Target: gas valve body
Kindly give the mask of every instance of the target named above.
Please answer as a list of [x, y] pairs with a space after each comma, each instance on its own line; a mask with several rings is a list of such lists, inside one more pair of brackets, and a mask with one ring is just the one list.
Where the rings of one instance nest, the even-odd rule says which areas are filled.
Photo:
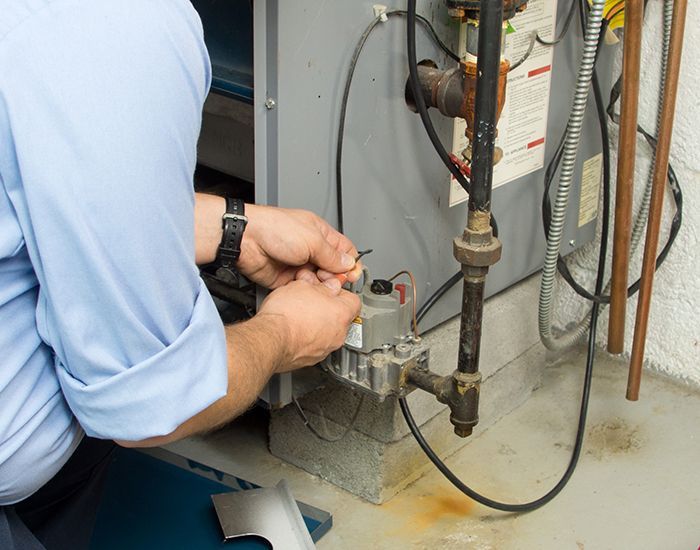
[[405, 373], [409, 369], [415, 367], [427, 368], [429, 351], [419, 338], [415, 338], [412, 331], [413, 289], [410, 284], [394, 284], [388, 280], [377, 279], [371, 282], [367, 281], [359, 294], [362, 302], [361, 313], [352, 323], [344, 346], [326, 359], [322, 364], [325, 370], [341, 382], [383, 401], [389, 395], [404, 396], [414, 388], [407, 385]]

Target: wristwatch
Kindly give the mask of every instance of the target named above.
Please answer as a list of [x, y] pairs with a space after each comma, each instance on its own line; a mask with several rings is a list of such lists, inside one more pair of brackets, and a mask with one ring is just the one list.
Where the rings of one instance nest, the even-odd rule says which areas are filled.
[[240, 199], [230, 198], [226, 197], [226, 211], [222, 217], [222, 228], [223, 230], [222, 239], [217, 252], [216, 261], [217, 267], [222, 267], [226, 269], [233, 269], [240, 256], [241, 250], [241, 244], [244, 231], [248, 222], [245, 212], [244, 202]]

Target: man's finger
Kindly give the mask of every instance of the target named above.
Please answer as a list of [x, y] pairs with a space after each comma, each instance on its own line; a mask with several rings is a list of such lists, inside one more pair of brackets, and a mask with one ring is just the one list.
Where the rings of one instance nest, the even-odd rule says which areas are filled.
[[319, 233], [314, 242], [310, 251], [310, 261], [323, 270], [333, 273], [344, 273], [353, 269], [356, 263], [353, 254], [357, 254], [353, 246], [351, 250], [345, 251], [334, 247]]
[[[363, 265], [361, 261], [357, 261], [353, 269], [349, 271], [342, 274], [346, 280], [342, 282], [348, 281], [353, 283], [359, 280], [362, 274]], [[334, 273], [321, 269], [320, 269], [315, 273], [319, 280], [323, 281], [327, 280], [331, 278], [336, 278], [340, 276], [336, 273]]]
[[328, 288], [335, 292], [339, 292], [342, 286], [342, 281], [337, 278], [331, 278], [321, 283], [324, 285]]
[[321, 269], [316, 270], [316, 275], [320, 281], [324, 281], [333, 278], [337, 277], [337, 275], [339, 274], [328, 271]]
[[299, 269], [295, 275], [295, 279], [299, 280], [303, 280], [312, 284], [316, 284], [321, 283], [315, 272], [310, 269], [306, 268], [301, 268], [303, 269]]

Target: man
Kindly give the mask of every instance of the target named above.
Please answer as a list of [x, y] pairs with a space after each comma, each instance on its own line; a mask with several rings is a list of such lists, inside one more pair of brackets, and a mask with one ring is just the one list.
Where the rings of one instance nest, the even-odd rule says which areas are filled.
[[353, 244], [312, 213], [249, 205], [237, 268], [249, 278], [273, 290], [252, 320], [224, 328], [195, 266], [215, 259], [221, 240], [224, 199], [193, 193], [192, 183], [202, 106], [210, 84], [210, 67], [198, 16], [187, 0], [0, 0], [0, 548], [81, 548], [87, 544], [112, 439], [126, 446], [158, 445], [219, 426], [247, 409], [272, 374], [311, 365], [342, 344], [348, 325], [360, 309], [358, 297], [342, 289], [333, 274], [344, 273], [356, 281], [361, 271]]

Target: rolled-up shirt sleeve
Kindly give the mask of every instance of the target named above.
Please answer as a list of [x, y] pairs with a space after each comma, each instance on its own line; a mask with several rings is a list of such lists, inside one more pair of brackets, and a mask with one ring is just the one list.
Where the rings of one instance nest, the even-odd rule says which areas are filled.
[[[6, 182], [40, 286], [36, 323], [42, 339], [54, 349], [56, 372], [68, 404], [88, 435], [132, 441], [164, 435], [227, 393], [227, 353], [222, 323], [194, 264], [193, 179], [202, 106], [210, 83], [210, 68], [199, 19], [187, 0], [131, 1], [118, 2], [55, 1], [7, 39], [6, 55], [12, 55], [12, 40], [23, 45], [15, 63], [3, 59], [3, 96], [16, 156], [17, 175]], [[30, 47], [23, 33], [31, 33]]]

